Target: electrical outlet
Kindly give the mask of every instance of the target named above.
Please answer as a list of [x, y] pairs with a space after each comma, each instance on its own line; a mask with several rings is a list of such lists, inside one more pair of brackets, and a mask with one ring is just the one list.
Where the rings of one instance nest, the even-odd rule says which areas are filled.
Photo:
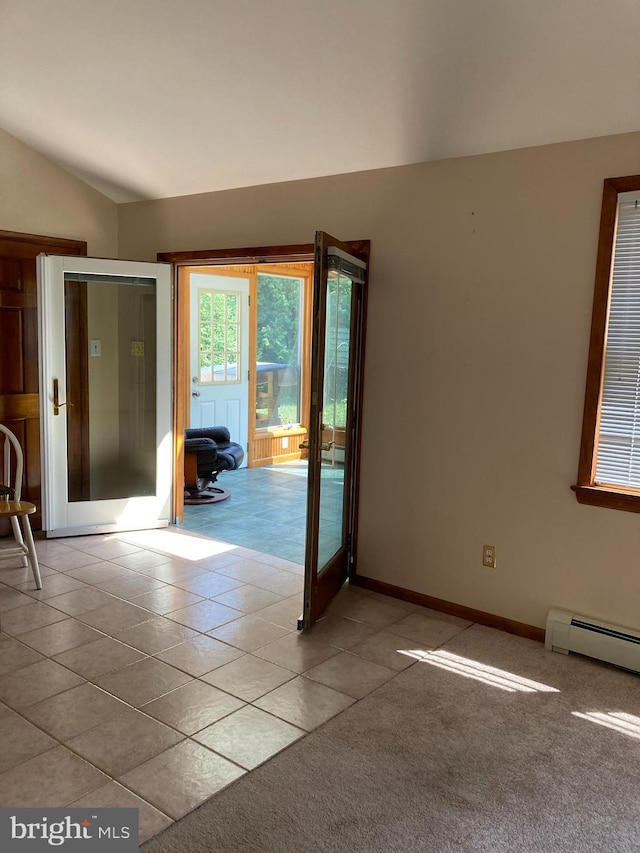
[[132, 340], [131, 343], [131, 355], [135, 357], [143, 357], [145, 352], [145, 348], [144, 341]]
[[496, 548], [492, 545], [483, 545], [483, 564], [485, 567], [496, 568]]

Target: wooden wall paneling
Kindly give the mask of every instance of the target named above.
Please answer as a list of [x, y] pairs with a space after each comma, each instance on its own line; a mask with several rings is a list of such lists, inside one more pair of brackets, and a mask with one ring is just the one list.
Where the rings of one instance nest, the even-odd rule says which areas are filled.
[[[41, 523], [40, 505], [41, 465], [40, 454], [37, 319], [36, 258], [39, 253], [78, 255], [86, 255], [87, 244], [81, 241], [0, 230], [0, 420], [18, 435], [24, 453], [25, 467], [23, 496], [37, 506], [38, 512], [32, 520], [32, 526], [37, 530]], [[9, 533], [8, 529], [0, 528], [0, 534]]]

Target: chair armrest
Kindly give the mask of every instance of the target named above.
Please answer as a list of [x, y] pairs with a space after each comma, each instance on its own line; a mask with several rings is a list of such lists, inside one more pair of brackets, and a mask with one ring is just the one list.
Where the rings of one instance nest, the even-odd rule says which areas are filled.
[[217, 451], [217, 444], [213, 439], [204, 437], [188, 437], [190, 438], [185, 438], [184, 447], [185, 452], [190, 453], [196, 453], [202, 451]]
[[211, 426], [213, 427], [195, 428], [185, 430], [185, 440], [196, 439], [210, 439], [215, 442], [222, 443], [230, 441], [230, 433], [227, 427], [221, 426]]

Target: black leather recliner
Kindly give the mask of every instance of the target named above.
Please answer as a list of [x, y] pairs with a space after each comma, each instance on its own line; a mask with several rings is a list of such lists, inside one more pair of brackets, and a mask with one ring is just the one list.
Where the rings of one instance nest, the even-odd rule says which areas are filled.
[[185, 504], [215, 503], [226, 499], [231, 495], [229, 491], [215, 484], [220, 472], [238, 469], [244, 458], [244, 450], [240, 445], [230, 440], [229, 430], [221, 425], [212, 427], [185, 429], [184, 449], [185, 471]]

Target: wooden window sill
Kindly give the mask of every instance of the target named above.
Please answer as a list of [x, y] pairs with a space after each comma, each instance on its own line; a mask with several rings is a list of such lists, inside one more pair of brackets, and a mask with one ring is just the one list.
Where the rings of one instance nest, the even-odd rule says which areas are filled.
[[596, 506], [631, 512], [640, 512], [640, 493], [612, 489], [600, 486], [583, 486], [575, 485], [570, 488], [576, 493], [576, 497], [579, 503], [587, 505]]
[[269, 427], [257, 428], [255, 431], [255, 437], [257, 438], [270, 437], [277, 438], [289, 436], [295, 436], [306, 435], [308, 431], [306, 427], [298, 426], [290, 428], [278, 427]]

